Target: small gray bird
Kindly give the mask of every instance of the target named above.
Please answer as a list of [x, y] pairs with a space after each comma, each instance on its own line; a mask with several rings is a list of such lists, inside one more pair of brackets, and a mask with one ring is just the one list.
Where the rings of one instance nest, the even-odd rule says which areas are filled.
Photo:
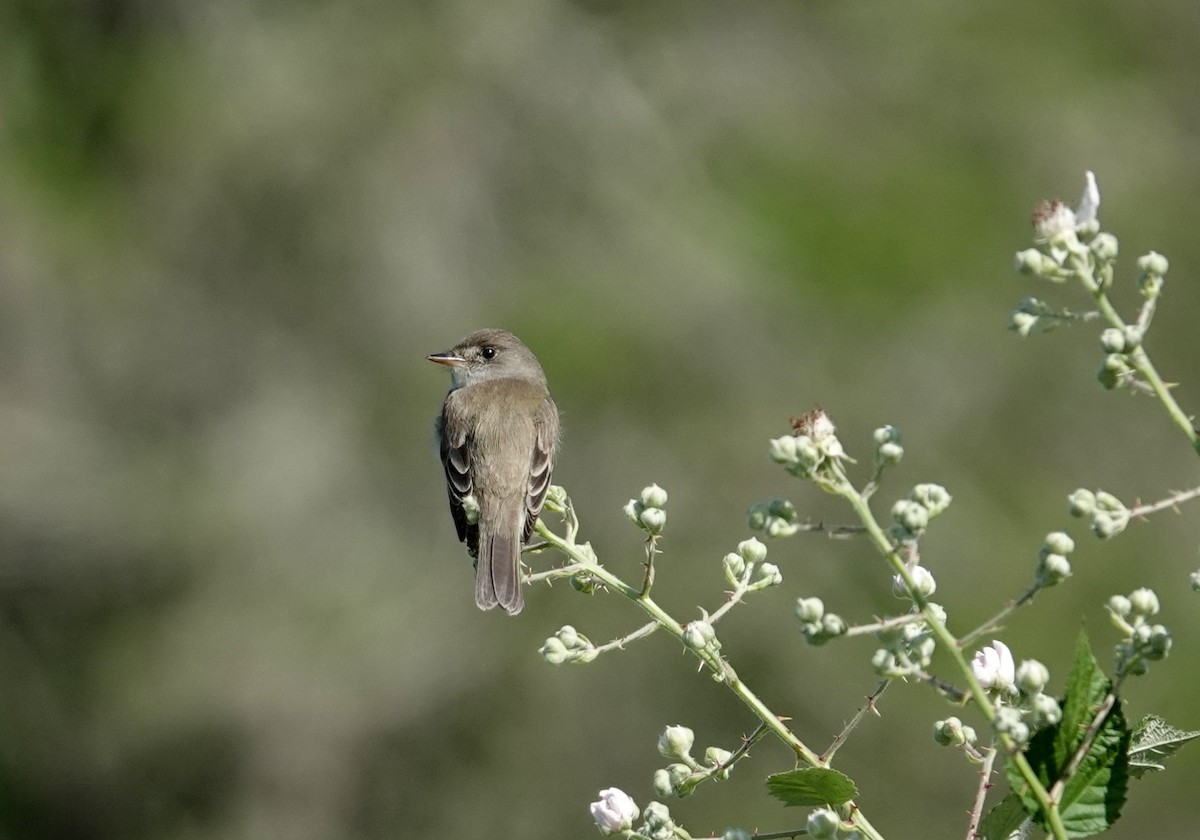
[[[446, 478], [450, 507], [459, 538], [476, 560], [476, 604], [485, 611], [498, 605], [513, 615], [523, 608], [519, 560], [522, 546], [528, 541], [541, 511], [550, 482], [559, 431], [559, 412], [548, 391], [545, 375], [534, 354], [509, 331], [484, 328], [465, 337], [448, 351], [428, 355], [428, 360], [451, 367], [452, 383], [436, 425]], [[478, 507], [478, 520], [471, 523], [463, 502], [472, 496]]]

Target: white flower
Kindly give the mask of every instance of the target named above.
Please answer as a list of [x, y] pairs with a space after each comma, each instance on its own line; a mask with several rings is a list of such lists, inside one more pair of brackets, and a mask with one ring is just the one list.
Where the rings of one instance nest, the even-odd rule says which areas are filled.
[[1089, 170], [1086, 174], [1086, 180], [1085, 187], [1078, 206], [1075, 212], [1075, 219], [1078, 226], [1088, 224], [1096, 220], [1100, 201], [1100, 196], [1094, 173]]
[[1084, 190], [1077, 208], [1073, 210], [1060, 200], [1041, 202], [1035, 209], [1033, 223], [1036, 243], [1050, 245], [1051, 256], [1061, 265], [1068, 251], [1079, 245], [1075, 232], [1096, 224], [1100, 197], [1094, 173], [1088, 170]]
[[1002, 642], [994, 640], [991, 646], [983, 648], [975, 654], [971, 666], [974, 675], [984, 689], [1007, 693], [1012, 693], [1015, 687], [1015, 665], [1010, 649]]
[[591, 803], [590, 808], [592, 816], [601, 833], [609, 835], [631, 828], [633, 821], [638, 815], [639, 811], [634, 801], [628, 794], [617, 788], [611, 788], [600, 791], [600, 801]]

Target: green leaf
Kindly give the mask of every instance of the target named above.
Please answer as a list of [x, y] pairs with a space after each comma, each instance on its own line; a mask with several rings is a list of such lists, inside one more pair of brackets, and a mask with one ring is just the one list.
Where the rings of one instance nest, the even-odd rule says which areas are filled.
[[839, 805], [851, 800], [859, 793], [854, 782], [844, 774], [835, 770], [823, 768], [803, 768], [771, 775], [767, 779], [768, 791], [787, 806], [806, 806]]
[[[1067, 693], [1061, 704], [1063, 716], [1059, 724], [1039, 731], [1030, 742], [1024, 754], [1047, 791], [1070, 771], [1058, 800], [1060, 814], [1068, 837], [1087, 837], [1105, 830], [1116, 821], [1125, 802], [1129, 775], [1129, 746], [1131, 733], [1125, 720], [1119, 699], [1115, 699], [1098, 726], [1094, 740], [1072, 771], [1071, 764], [1111, 689], [1111, 682], [1102, 671], [1090, 651], [1086, 637], [1081, 633], [1072, 670], [1068, 677]], [[1026, 809], [1046, 828], [1046, 819], [1015, 765], [1011, 761], [1007, 767], [1010, 786], [1021, 798]]]
[[1163, 761], [1188, 742], [1200, 736], [1200, 731], [1185, 732], [1166, 723], [1162, 718], [1155, 715], [1148, 715], [1139, 722], [1132, 735], [1132, 742], [1129, 750], [1131, 775], [1135, 778], [1140, 778], [1145, 772], [1163, 769]]
[[1013, 793], [1009, 793], [1000, 803], [990, 809], [982, 821], [976, 836], [982, 840], [1005, 840], [1024, 823], [1029, 816], [1020, 797]]

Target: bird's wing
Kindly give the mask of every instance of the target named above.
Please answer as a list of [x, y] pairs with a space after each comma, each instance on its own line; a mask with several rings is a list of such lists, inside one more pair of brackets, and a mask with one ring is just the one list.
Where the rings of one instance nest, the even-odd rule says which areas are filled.
[[452, 395], [447, 400], [439, 421], [440, 454], [446, 477], [449, 504], [459, 540], [468, 542], [468, 549], [474, 556], [477, 545], [477, 527], [469, 525], [463, 506], [463, 499], [472, 494], [470, 440], [467, 434], [468, 423], [461, 417], [455, 417], [458, 404]]
[[535, 420], [535, 434], [526, 501], [526, 514], [523, 533], [523, 542], [527, 542], [534, 528], [544, 503], [551, 479], [553, 467], [553, 458], [559, 434], [559, 421], [557, 408], [548, 396], [539, 410]]

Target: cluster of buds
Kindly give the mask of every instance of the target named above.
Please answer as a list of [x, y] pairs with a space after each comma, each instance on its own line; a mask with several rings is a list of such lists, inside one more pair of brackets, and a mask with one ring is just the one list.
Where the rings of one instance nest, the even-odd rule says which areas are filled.
[[770, 456], [772, 460], [783, 465], [790, 474], [803, 478], [827, 478], [827, 473], [841, 462], [849, 459], [836, 435], [836, 428], [824, 410], [817, 408], [799, 417], [792, 419], [793, 434], [770, 440]]
[[875, 461], [878, 466], [891, 466], [897, 464], [902, 459], [904, 451], [901, 441], [901, 432], [899, 428], [889, 425], [875, 429], [873, 439], [875, 446]]
[[592, 642], [569, 625], [564, 625], [555, 635], [547, 639], [538, 652], [548, 663], [555, 665], [567, 663], [585, 663], [594, 660], [598, 654], [598, 650]]
[[1032, 734], [1040, 728], [1060, 722], [1062, 715], [1058, 702], [1044, 691], [1049, 682], [1049, 670], [1037, 660], [1026, 660], [1016, 667], [1010, 649], [1002, 642], [994, 640], [991, 645], [978, 650], [971, 663], [972, 674], [999, 707], [992, 725], [996, 733], [1006, 735], [1019, 745], [1027, 743]]
[[952, 716], [942, 720], [936, 721], [933, 728], [933, 737], [935, 742], [943, 746], [960, 747], [966, 747], [973, 746], [977, 740], [977, 734], [974, 728], [964, 724], [957, 716]]
[[1093, 173], [1089, 171], [1086, 175], [1085, 188], [1077, 208], [1073, 210], [1060, 200], [1044, 201], [1036, 206], [1033, 217], [1034, 241], [1039, 247], [1023, 250], [1016, 255], [1015, 266], [1018, 271], [1061, 283], [1076, 275], [1070, 260], [1080, 261], [1092, 269], [1107, 269], [1107, 276], [1111, 278], [1111, 265], [1117, 256], [1118, 246], [1116, 238], [1110, 234], [1100, 232], [1097, 216], [1100, 197]]
[[815, 597], [797, 599], [795, 613], [801, 624], [801, 631], [806, 640], [812, 645], [821, 645], [833, 638], [845, 634], [849, 628], [846, 623], [838, 614], [826, 612], [822, 599]]
[[768, 501], [755, 503], [748, 511], [748, 524], [751, 530], [763, 533], [770, 537], [775, 538], [792, 536], [800, 530], [799, 517], [795, 507], [790, 501], [780, 498], [774, 498]]
[[739, 543], [736, 551], [726, 555], [723, 560], [724, 573], [728, 582], [739, 590], [745, 592], [756, 591], [782, 583], [782, 573], [776, 565], [765, 561], [767, 550], [766, 546], [756, 538], [750, 538]]
[[924, 532], [930, 520], [946, 510], [952, 499], [944, 487], [936, 484], [921, 484], [914, 487], [907, 498], [899, 500], [893, 505], [892, 512], [893, 524], [890, 530], [890, 535], [896, 543], [909, 543], [918, 539]]
[[653, 784], [656, 793], [660, 796], [672, 796], [683, 797], [689, 795], [699, 783], [709, 778], [729, 779], [729, 762], [733, 755], [730, 751], [711, 746], [705, 749], [703, 764], [690, 755], [694, 742], [694, 733], [689, 727], [675, 725], [666, 727], [658, 742], [659, 754], [673, 761], [668, 767], [657, 770], [654, 775]]
[[[876, 636], [883, 645], [872, 656], [872, 665], [877, 674], [886, 678], [905, 678], [925, 672], [929, 666], [936, 647], [936, 641], [927, 622], [922, 619], [897, 626], [887, 626], [877, 632]], [[928, 608], [934, 610], [938, 620], [944, 622], [946, 617], [944, 610], [940, 605], [929, 603]]]
[[1092, 491], [1080, 487], [1068, 496], [1070, 514], [1074, 517], [1089, 519], [1091, 529], [1096, 536], [1102, 539], [1106, 539], [1121, 533], [1128, 526], [1131, 516], [1129, 509], [1116, 497], [1102, 490]]
[[1036, 579], [1039, 586], [1044, 587], [1053, 586], [1071, 575], [1071, 568], [1067, 555], [1073, 552], [1075, 545], [1070, 536], [1063, 532], [1053, 532], [1048, 534], [1038, 552], [1038, 563], [1036, 571]]
[[639, 498], [630, 500], [623, 509], [628, 518], [639, 528], [651, 537], [656, 537], [661, 534], [665, 526], [667, 515], [664, 509], [668, 497], [667, 492], [656, 484], [652, 484], [642, 490]]
[[1159, 599], [1151, 589], [1141, 588], [1126, 596], [1116, 595], [1109, 599], [1107, 606], [1112, 622], [1125, 636], [1116, 647], [1119, 671], [1136, 675], [1145, 673], [1149, 662], [1161, 660], [1169, 653], [1172, 643], [1171, 634], [1162, 624], [1150, 624], [1150, 619], [1160, 611]]

